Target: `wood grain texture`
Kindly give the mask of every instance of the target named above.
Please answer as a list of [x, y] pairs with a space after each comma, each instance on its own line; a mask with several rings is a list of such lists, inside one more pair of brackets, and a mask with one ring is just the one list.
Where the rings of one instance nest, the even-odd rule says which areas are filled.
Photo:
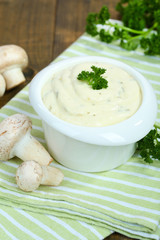
[[[60, 54], [81, 35], [85, 31], [86, 19], [89, 12], [98, 12], [104, 4], [110, 8], [111, 18], [115, 19], [119, 18], [118, 14], [115, 9], [118, 0], [0, 0], [0, 45], [11, 44], [19, 45], [27, 51], [29, 58], [29, 67], [26, 69], [25, 74], [27, 78], [27, 81], [21, 85], [11, 90], [6, 92], [4, 96], [0, 98], [0, 108], [4, 105], [27, 84], [28, 84], [34, 75], [36, 73], [46, 66]], [[131, 239], [116, 233], [115, 233], [105, 239], [112, 240], [127, 240]]]
[[107, 5], [109, 7], [111, 15], [111, 18], [117, 19], [118, 18], [118, 14], [115, 9], [115, 6], [118, 1], [119, 0], [89, 0], [59, 0], [58, 2], [57, 0], [56, 21], [56, 25], [54, 42], [53, 55], [54, 59], [56, 57], [72, 43], [85, 31], [86, 19], [87, 16], [89, 12], [97, 12], [100, 10], [103, 5]]

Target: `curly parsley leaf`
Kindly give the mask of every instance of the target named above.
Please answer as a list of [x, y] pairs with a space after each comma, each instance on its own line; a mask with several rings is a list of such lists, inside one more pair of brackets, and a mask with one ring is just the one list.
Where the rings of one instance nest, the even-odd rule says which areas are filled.
[[151, 130], [144, 138], [139, 141], [138, 140], [138, 145], [137, 150], [138, 150], [140, 155], [146, 162], [151, 163], [156, 159], [160, 161], [160, 131], [159, 133], [160, 126], [157, 124], [155, 124], [154, 129]]
[[160, 9], [160, 1], [158, 0], [133, 0], [120, 0], [117, 5], [116, 8], [116, 9], [120, 14], [122, 17], [122, 21], [124, 24], [126, 26], [133, 29], [139, 30], [143, 30], [144, 28], [148, 28], [152, 27], [155, 21], [156, 21], [155, 16], [155, 11], [156, 13], [157, 9]]
[[122, 20], [125, 26], [138, 30], [141, 30], [146, 27], [146, 20], [145, 13], [147, 10], [147, 6], [145, 2], [141, 0], [136, 0], [132, 1], [128, 0], [124, 2], [123, 0], [120, 0], [116, 7], [116, 10], [119, 11], [122, 17]]
[[108, 86], [108, 82], [105, 78], [104, 79], [101, 75], [105, 73], [106, 71], [107, 70], [103, 68], [99, 68], [95, 66], [91, 66], [91, 69], [94, 70], [90, 72], [88, 71], [83, 71], [80, 73], [78, 75], [77, 79], [83, 81], [87, 82], [90, 86], [91, 85], [94, 90], [98, 90], [103, 88], [107, 88]]

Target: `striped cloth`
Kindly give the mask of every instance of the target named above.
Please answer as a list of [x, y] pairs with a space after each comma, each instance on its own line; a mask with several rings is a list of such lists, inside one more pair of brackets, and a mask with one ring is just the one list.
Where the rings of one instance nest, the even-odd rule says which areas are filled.
[[[127, 163], [111, 171], [99, 173], [86, 173], [78, 172], [66, 168], [55, 161], [52, 165], [62, 170], [64, 174], [64, 180], [60, 186], [56, 187], [41, 186], [35, 191], [31, 193], [24, 192], [17, 188], [15, 180], [15, 173], [17, 168], [21, 161], [16, 157], [9, 161], [0, 163], [0, 239], [6, 240], [13, 239], [61, 239], [76, 240], [80, 239], [93, 240], [102, 239], [115, 231], [119, 232], [130, 237], [140, 239], [160, 239], [160, 162], [156, 161], [152, 164], [147, 164], [141, 159], [133, 156]], [[160, 58], [146, 56], [139, 50], [135, 52], [123, 50], [115, 44], [107, 44], [100, 42], [97, 38], [92, 38], [86, 34], [84, 34], [54, 61], [59, 61], [65, 58], [83, 55], [93, 55], [104, 56], [120, 60], [128, 64], [143, 74], [152, 85], [156, 94], [159, 108], [157, 116], [157, 122], [160, 122]], [[44, 136], [41, 121], [31, 106], [28, 97], [28, 91], [29, 85], [21, 91], [6, 105], [0, 111], [0, 121], [9, 116], [16, 113], [23, 113], [27, 115], [31, 118], [33, 125], [32, 134], [45, 146]]]

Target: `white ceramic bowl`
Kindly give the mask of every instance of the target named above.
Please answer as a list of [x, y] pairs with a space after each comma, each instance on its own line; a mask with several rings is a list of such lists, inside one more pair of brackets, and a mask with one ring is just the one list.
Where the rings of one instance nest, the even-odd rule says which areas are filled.
[[[146, 79], [138, 72], [129, 66], [119, 61], [104, 57], [92, 56], [87, 56], [85, 57], [76, 57], [67, 59], [50, 65], [45, 68], [36, 75], [30, 84], [29, 95], [31, 104], [42, 120], [46, 142], [50, 153], [58, 162], [67, 167], [76, 170], [88, 172], [96, 172], [110, 170], [124, 163], [132, 156], [135, 151], [136, 146], [136, 142], [145, 136], [150, 131], [154, 124], [157, 112], [157, 105], [154, 91]], [[54, 73], [67, 67], [80, 63], [94, 60], [96, 61], [109, 63], [118, 66], [128, 72], [136, 79], [140, 86], [142, 93], [142, 103], [137, 112], [128, 119], [117, 124], [104, 127], [87, 127], [75, 125], [64, 121], [58, 118], [51, 113], [49, 111], [42, 102], [41, 93], [42, 88]]]

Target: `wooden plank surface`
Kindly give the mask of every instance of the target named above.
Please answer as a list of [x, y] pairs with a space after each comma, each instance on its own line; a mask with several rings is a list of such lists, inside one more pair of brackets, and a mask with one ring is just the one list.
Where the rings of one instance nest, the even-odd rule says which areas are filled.
[[[26, 69], [25, 74], [27, 78], [27, 81], [21, 85], [11, 90], [6, 92], [4, 96], [0, 98], [0, 108], [4, 105], [18, 92], [27, 84], [28, 84], [34, 75], [36, 73], [46, 66], [60, 54], [82, 34], [85, 30], [86, 18], [89, 12], [96, 12], [100, 10], [103, 5], [107, 5], [109, 7], [111, 14], [111, 18], [116, 19], [120, 18], [115, 10], [115, 7], [118, 0], [0, 0], [0, 45], [11, 44], [19, 45], [25, 49], [29, 57], [29, 67]], [[105, 239], [114, 240], [128, 240], [130, 239], [117, 233], [115, 233]]]

